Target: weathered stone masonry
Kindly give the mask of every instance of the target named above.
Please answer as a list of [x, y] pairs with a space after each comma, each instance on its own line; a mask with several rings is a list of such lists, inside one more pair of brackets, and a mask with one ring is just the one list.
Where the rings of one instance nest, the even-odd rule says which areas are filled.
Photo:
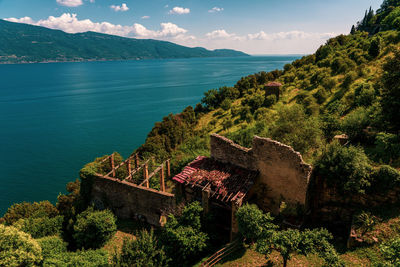
[[268, 138], [254, 137], [252, 148], [250, 149], [242, 147], [236, 144], [231, 140], [213, 133], [211, 137], [211, 157], [219, 161], [226, 163], [230, 163], [247, 169], [259, 172], [259, 178], [256, 186], [265, 185], [267, 189], [265, 195], [258, 199], [258, 204], [264, 209], [277, 213], [278, 211], [280, 202], [283, 201], [288, 204], [305, 206], [308, 186], [312, 170], [312, 167], [304, 162], [301, 155], [290, 147]]
[[175, 195], [166, 192], [162, 192], [142, 186], [136, 185], [124, 180], [122, 181], [115, 178], [105, 177], [100, 175], [95, 177], [92, 189], [92, 202], [99, 208], [108, 208], [112, 210], [118, 218], [129, 219], [137, 217], [142, 218], [152, 225], [158, 226], [162, 225], [162, 220], [163, 212], [175, 209]]

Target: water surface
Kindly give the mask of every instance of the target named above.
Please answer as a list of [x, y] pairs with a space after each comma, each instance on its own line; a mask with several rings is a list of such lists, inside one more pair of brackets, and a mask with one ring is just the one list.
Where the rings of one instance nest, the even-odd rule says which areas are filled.
[[77, 178], [80, 168], [86, 163], [99, 156], [117, 151], [126, 156], [143, 143], [148, 133], [156, 121], [160, 121], [165, 115], [182, 111], [186, 106], [198, 103], [205, 91], [225, 85], [232, 86], [243, 76], [261, 71], [270, 71], [281, 67], [299, 57], [293, 56], [260, 56], [256, 57], [155, 60], [101, 62], [0, 65], [0, 217], [14, 202], [48, 200], [54, 202], [59, 192], [64, 192], [66, 183]]

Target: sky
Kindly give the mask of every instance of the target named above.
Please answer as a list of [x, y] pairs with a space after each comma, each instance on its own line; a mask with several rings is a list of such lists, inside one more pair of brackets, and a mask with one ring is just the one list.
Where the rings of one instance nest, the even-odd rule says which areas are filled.
[[144, 0], [34, 0], [0, 0], [0, 18], [15, 22], [26, 23], [61, 30], [70, 33], [93, 31], [133, 38], [165, 40], [192, 47], [200, 46], [210, 49], [217, 49], [226, 48], [239, 50], [251, 54], [307, 54], [312, 53], [328, 39], [340, 34], [348, 34], [352, 25], [362, 18], [366, 9], [371, 6], [374, 10], [378, 9], [383, 0]]

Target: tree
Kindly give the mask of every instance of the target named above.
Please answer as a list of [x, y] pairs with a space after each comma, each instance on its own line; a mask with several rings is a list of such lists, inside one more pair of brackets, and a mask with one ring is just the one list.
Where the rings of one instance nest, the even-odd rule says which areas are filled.
[[329, 185], [335, 185], [341, 193], [365, 193], [365, 191], [370, 185], [370, 175], [372, 168], [367, 157], [362, 148], [354, 147], [353, 146], [347, 147], [342, 146], [335, 141], [327, 146], [322, 155], [315, 161], [315, 173], [326, 180]]
[[352, 33], [352, 35], [356, 33], [356, 29], [354, 25], [353, 24], [350, 32], [351, 35]]
[[399, 266], [400, 264], [400, 238], [398, 238], [386, 243], [385, 243], [380, 246], [380, 249], [386, 261], [388, 261], [388, 263], [394, 266]]
[[266, 237], [271, 235], [273, 230], [278, 227], [272, 223], [274, 219], [269, 213], [265, 214], [254, 204], [246, 204], [239, 208], [236, 214], [239, 230], [242, 236], [254, 242], [258, 239], [262, 237]]
[[38, 218], [21, 219], [12, 225], [22, 231], [29, 234], [34, 238], [38, 238], [55, 235], [60, 235], [62, 231], [63, 216], [57, 216], [53, 218], [46, 217]]
[[114, 255], [114, 265], [124, 267], [135, 266], [145, 266], [150, 267], [167, 266], [169, 260], [168, 260], [162, 247], [160, 248], [152, 230], [148, 232], [144, 230], [139, 233], [136, 239], [124, 239], [120, 254]]
[[394, 131], [400, 131], [400, 121], [398, 118], [398, 112], [400, 109], [400, 50], [396, 50], [393, 57], [389, 58], [385, 64], [383, 68], [384, 72], [382, 79], [383, 84], [382, 93], [382, 98], [381, 103], [384, 117], [387, 123], [389, 128]]
[[7, 226], [0, 224], [0, 266], [38, 266], [42, 259], [42, 252], [41, 248], [37, 242], [29, 235], [11, 226]]
[[20, 219], [34, 218], [49, 217], [54, 217], [58, 215], [58, 211], [55, 206], [48, 201], [44, 201], [40, 202], [29, 203], [25, 202], [12, 205], [7, 211], [3, 217], [6, 223], [10, 225], [16, 222]]
[[332, 239], [332, 235], [325, 229], [319, 229], [300, 231], [296, 229], [289, 229], [287, 230], [274, 232], [271, 239], [262, 239], [257, 244], [257, 250], [261, 253], [268, 255], [271, 251], [271, 249], [277, 251], [281, 254], [283, 261], [283, 266], [286, 267], [288, 262], [294, 254], [306, 255], [313, 254], [319, 254], [325, 261], [326, 266], [343, 266], [334, 248], [328, 241]]
[[47, 236], [49, 237], [44, 237], [36, 240], [42, 249], [42, 254], [45, 261], [48, 258], [56, 257], [62, 253], [67, 252], [67, 243], [64, 242], [60, 237], [56, 236]]
[[186, 206], [183, 211], [181, 216], [177, 218], [172, 214], [168, 216], [167, 222], [161, 232], [161, 241], [169, 258], [173, 258], [174, 264], [179, 264], [181, 265], [188, 262], [200, 254], [206, 247], [206, 243], [208, 240], [208, 235], [201, 231], [201, 212], [203, 210], [198, 202], [193, 202]]
[[113, 237], [117, 230], [116, 223], [116, 219], [112, 212], [108, 210], [100, 211], [94, 211], [92, 207], [77, 216], [77, 219], [74, 225], [74, 231], [73, 236], [79, 248], [98, 248], [102, 247], [105, 243]]

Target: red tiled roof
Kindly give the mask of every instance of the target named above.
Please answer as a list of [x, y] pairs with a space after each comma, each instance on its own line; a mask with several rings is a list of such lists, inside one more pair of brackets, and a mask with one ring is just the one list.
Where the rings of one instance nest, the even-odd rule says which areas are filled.
[[176, 181], [183, 184], [199, 187], [203, 189], [211, 189], [211, 196], [226, 202], [238, 200], [244, 197], [251, 188], [258, 173], [230, 164], [225, 164], [203, 156], [199, 156], [187, 166], [184, 169], [181, 173], [172, 178]]
[[278, 87], [282, 86], [282, 84], [278, 82], [270, 82], [264, 86], [271, 87]]

